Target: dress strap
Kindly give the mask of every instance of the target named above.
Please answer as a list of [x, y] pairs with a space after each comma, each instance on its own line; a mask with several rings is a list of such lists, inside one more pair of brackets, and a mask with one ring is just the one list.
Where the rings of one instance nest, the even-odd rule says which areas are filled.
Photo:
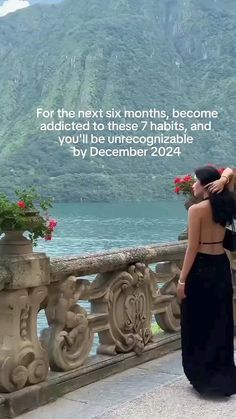
[[199, 242], [199, 244], [216, 244], [223, 243], [223, 241], [220, 241], [216, 242]]

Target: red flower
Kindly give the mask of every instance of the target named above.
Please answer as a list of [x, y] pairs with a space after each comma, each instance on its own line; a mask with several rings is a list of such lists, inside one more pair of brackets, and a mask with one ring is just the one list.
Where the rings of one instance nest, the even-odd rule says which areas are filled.
[[175, 193], [179, 194], [180, 192], [180, 187], [176, 186], [178, 187], [175, 187]]
[[184, 182], [188, 182], [192, 180], [192, 176], [191, 175], [187, 175], [183, 178]]
[[18, 207], [22, 208], [26, 208], [26, 205], [24, 201], [18, 201], [17, 203]]
[[45, 238], [45, 240], [51, 240], [52, 238], [52, 236], [50, 235], [46, 235]]
[[175, 178], [174, 182], [175, 184], [180, 183], [180, 179], [181, 180], [178, 176], [177, 178]]

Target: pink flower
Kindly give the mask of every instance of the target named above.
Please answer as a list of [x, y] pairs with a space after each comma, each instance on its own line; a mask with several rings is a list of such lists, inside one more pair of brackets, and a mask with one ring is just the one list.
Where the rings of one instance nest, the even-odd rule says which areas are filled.
[[178, 187], [175, 187], [175, 193], [179, 194], [180, 192], [180, 187], [176, 186]]
[[50, 231], [53, 231], [57, 224], [57, 221], [55, 219], [51, 219], [49, 222], [49, 223], [48, 227]]
[[50, 235], [46, 235], [45, 237], [45, 241], [46, 239], [47, 241], [52, 239], [52, 236]]
[[49, 222], [50, 225], [54, 227], [57, 225], [57, 221], [55, 219], [51, 219]]

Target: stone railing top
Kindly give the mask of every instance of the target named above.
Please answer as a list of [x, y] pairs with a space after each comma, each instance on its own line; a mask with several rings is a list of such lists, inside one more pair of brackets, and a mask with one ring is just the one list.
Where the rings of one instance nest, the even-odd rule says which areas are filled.
[[6, 288], [15, 289], [26, 288], [49, 284], [51, 282], [56, 282], [65, 279], [71, 275], [76, 277], [125, 269], [127, 265], [139, 262], [143, 262], [147, 264], [157, 262], [172, 261], [181, 259], [185, 250], [187, 245], [187, 240], [174, 243], [168, 243], [159, 245], [151, 244], [146, 246], [133, 248], [124, 248], [91, 254], [87, 254], [75, 256], [52, 258], [47, 257], [44, 253], [36, 252], [18, 256], [13, 254], [9, 256], [5, 255], [0, 257], [0, 291]]
[[125, 268], [129, 264], [139, 262], [152, 263], [157, 262], [178, 260], [182, 257], [187, 245], [187, 241], [180, 241], [182, 242], [168, 243], [157, 245], [149, 245], [141, 247], [131, 248], [123, 248], [112, 251], [66, 257], [55, 258], [51, 258], [50, 267], [51, 265], [51, 281], [57, 281], [67, 277], [70, 275], [80, 276], [112, 271]]

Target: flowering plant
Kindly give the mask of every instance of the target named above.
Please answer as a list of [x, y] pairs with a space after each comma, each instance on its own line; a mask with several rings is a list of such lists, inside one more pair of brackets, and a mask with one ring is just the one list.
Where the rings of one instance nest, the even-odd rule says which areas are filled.
[[[193, 196], [193, 192], [192, 187], [195, 181], [195, 179], [192, 175], [188, 174], [183, 177], [177, 177], [174, 179], [175, 189], [174, 188], [175, 193], [179, 195], [181, 192], [184, 196], [185, 195]], [[226, 169], [222, 168], [218, 168], [219, 173], [222, 174], [222, 172]], [[209, 164], [207, 165], [216, 167], [215, 166], [211, 164]]]
[[178, 194], [182, 193], [184, 195], [188, 195], [193, 196], [192, 184], [193, 185], [195, 181], [195, 180], [193, 176], [191, 175], [185, 175], [185, 176], [181, 178], [177, 177], [174, 179], [175, 187], [175, 193]]
[[[29, 239], [31, 240], [34, 246], [36, 246], [38, 238], [43, 238], [46, 240], [51, 240], [53, 232], [57, 224], [57, 220], [49, 218], [48, 208], [52, 207], [52, 198], [42, 199], [33, 186], [29, 190], [23, 189], [24, 190], [16, 189], [15, 194], [17, 198], [17, 202], [12, 202], [4, 193], [0, 193], [0, 233], [9, 230], [16, 230], [27, 231]], [[39, 212], [41, 210], [45, 211], [43, 215]]]

